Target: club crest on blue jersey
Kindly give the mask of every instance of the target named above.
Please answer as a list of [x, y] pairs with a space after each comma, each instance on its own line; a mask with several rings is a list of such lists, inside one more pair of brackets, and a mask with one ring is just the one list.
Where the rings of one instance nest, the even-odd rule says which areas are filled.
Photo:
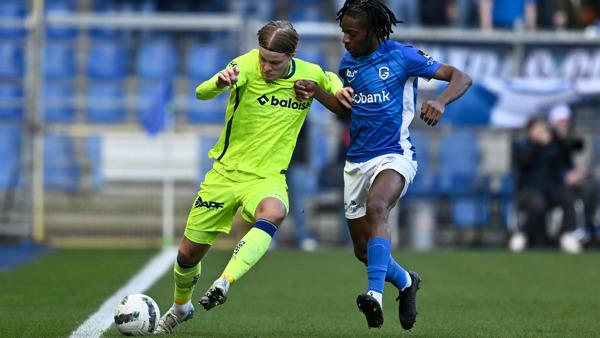
[[379, 77], [383, 80], [387, 79], [389, 77], [390, 73], [389, 68], [384, 66], [385, 67], [380, 67], [378, 71]]

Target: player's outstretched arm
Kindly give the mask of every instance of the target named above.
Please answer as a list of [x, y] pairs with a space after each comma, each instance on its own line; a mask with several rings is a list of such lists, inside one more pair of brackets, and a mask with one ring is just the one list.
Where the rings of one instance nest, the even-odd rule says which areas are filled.
[[420, 117], [424, 122], [431, 126], [435, 126], [438, 122], [445, 110], [446, 105], [461, 97], [471, 85], [472, 83], [470, 76], [454, 67], [443, 63], [434, 74], [433, 78], [449, 82], [447, 87], [439, 96], [432, 100], [428, 100], [422, 104]]
[[[351, 100], [349, 103], [344, 97], [348, 96], [351, 97], [351, 94], [342, 94], [342, 91], [347, 91], [346, 88], [339, 90], [335, 97], [324, 90], [315, 82], [308, 80], [300, 80], [295, 82], [294, 88], [296, 93], [296, 97], [300, 100], [304, 100], [313, 97], [316, 99], [328, 109], [339, 116], [346, 119], [350, 119], [351, 113]], [[340, 99], [337, 98], [339, 92], [340, 96]]]
[[196, 88], [196, 98], [200, 100], [208, 100], [213, 98], [223, 92], [226, 86], [232, 87], [238, 82], [240, 73], [240, 68], [237, 66], [231, 68], [227, 68], [214, 75], [211, 79], [205, 81]]

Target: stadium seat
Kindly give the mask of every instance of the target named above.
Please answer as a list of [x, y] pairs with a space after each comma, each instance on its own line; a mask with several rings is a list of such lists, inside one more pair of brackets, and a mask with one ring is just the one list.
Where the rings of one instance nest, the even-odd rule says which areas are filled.
[[100, 191], [102, 188], [104, 183], [104, 179], [102, 167], [102, 159], [101, 154], [102, 140], [100, 136], [90, 136], [86, 142], [86, 155], [88, 159], [90, 168], [90, 174], [93, 188], [97, 191]]
[[88, 73], [91, 78], [96, 79], [122, 79], [126, 77], [128, 69], [129, 53], [125, 46], [119, 43], [118, 40], [106, 39], [98, 40], [100, 39], [92, 41], [88, 59]]
[[[492, 110], [498, 98], [498, 96], [480, 84], [474, 83], [464, 95], [447, 106], [443, 117], [440, 121], [441, 124], [450, 124], [454, 126], [485, 126], [489, 124]], [[446, 85], [440, 87], [440, 92], [446, 88]]]
[[452, 200], [451, 206], [452, 212], [452, 223], [460, 228], [464, 228], [478, 226], [483, 226], [489, 223], [490, 215], [489, 201], [487, 199], [483, 199], [476, 197], [471, 198], [460, 198]]
[[229, 97], [228, 93], [223, 93], [210, 100], [198, 100], [192, 99], [188, 101], [187, 110], [187, 119], [190, 123], [205, 124], [216, 124], [223, 125], [225, 122], [225, 114]]
[[310, 21], [317, 21], [321, 22], [326, 21], [325, 16], [321, 2], [313, 4], [307, 4], [303, 2], [295, 2], [291, 5], [289, 17], [291, 22]]
[[223, 48], [218, 46], [217, 44], [196, 44], [187, 51], [185, 63], [186, 63], [187, 76], [194, 82], [198, 82], [197, 84], [208, 79], [225, 67], [230, 60], [226, 52], [224, 53]]
[[307, 61], [317, 64], [325, 70], [329, 70], [328, 67], [327, 54], [322, 46], [318, 44], [310, 44], [302, 44], [297, 51], [296, 56], [301, 59]]
[[481, 160], [479, 145], [477, 137], [472, 131], [463, 130], [452, 132], [441, 139], [439, 149], [439, 180], [441, 192], [447, 196], [471, 196], [474, 194], [489, 193], [489, 177], [479, 174], [479, 168]]
[[[77, 0], [53, 0], [51, 1], [45, 1], [45, 14], [49, 16], [54, 15], [70, 15], [75, 13], [77, 9]], [[60, 26], [48, 25], [46, 31], [46, 35], [51, 38], [73, 38], [77, 36], [78, 30], [73, 26]]]
[[43, 87], [43, 95], [44, 101], [43, 110], [43, 120], [46, 122], [55, 122], [60, 123], [73, 122], [76, 116], [74, 104], [75, 90], [73, 81], [46, 81]]
[[[24, 20], [26, 13], [26, 1], [22, 0], [4, 0], [0, 2], [0, 21], [13, 20]], [[26, 33], [24, 27], [6, 27], [0, 26], [0, 37], [23, 37]]]
[[8, 121], [21, 120], [24, 115], [24, 110], [23, 89], [20, 84], [6, 83], [0, 83], [0, 121]]
[[45, 46], [44, 53], [44, 74], [47, 79], [59, 79], [72, 78], [76, 75], [75, 54], [73, 43], [64, 41], [54, 40], [48, 40]]
[[80, 186], [81, 170], [78, 164], [72, 137], [62, 135], [48, 134], [44, 138], [44, 178], [45, 188], [51, 190], [74, 192], [78, 190]]
[[199, 137], [199, 155], [198, 159], [199, 167], [199, 180], [203, 182], [205, 174], [212, 168], [214, 159], [208, 157], [208, 153], [217, 142], [219, 136], [206, 136], [204, 135]]
[[415, 178], [409, 188], [406, 197], [409, 198], [427, 198], [436, 197], [437, 193], [437, 174], [433, 167], [432, 158], [432, 146], [430, 140], [430, 134], [420, 130], [411, 130], [410, 139], [415, 148], [418, 166], [418, 170]]
[[[137, 92], [138, 106], [138, 115], [137, 117], [139, 122], [144, 123], [150, 117], [149, 114], [155, 109], [161, 109], [155, 105], [159, 104], [158, 100], [161, 99], [167, 104], [172, 98], [172, 86], [170, 82], [160, 81], [145, 81], [140, 84]], [[162, 107], [165, 109], [169, 107]]]
[[137, 72], [140, 77], [145, 79], [164, 80], [173, 78], [177, 73], [177, 53], [175, 48], [169, 40], [163, 38], [158, 40], [145, 40], [139, 50], [137, 57]]
[[126, 119], [126, 111], [124, 107], [125, 87], [122, 81], [117, 80], [115, 81], [96, 81], [88, 83], [86, 99], [86, 120], [95, 123], [123, 123]]
[[0, 157], [1, 161], [0, 170], [0, 190], [6, 190], [15, 189], [19, 184], [21, 169], [21, 131], [18, 127], [4, 126], [0, 126]]
[[11, 78], [18, 78], [24, 76], [24, 56], [22, 43], [8, 40], [0, 40], [0, 79]]

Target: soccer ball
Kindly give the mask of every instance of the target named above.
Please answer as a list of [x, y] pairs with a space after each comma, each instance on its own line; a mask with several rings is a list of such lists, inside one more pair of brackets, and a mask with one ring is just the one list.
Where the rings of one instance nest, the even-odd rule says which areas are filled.
[[119, 304], [117, 304], [114, 315], [114, 321], [118, 330], [125, 335], [131, 335], [135, 336], [152, 334], [156, 327], [161, 314], [158, 306], [152, 298], [143, 294], [133, 294], [124, 297]]

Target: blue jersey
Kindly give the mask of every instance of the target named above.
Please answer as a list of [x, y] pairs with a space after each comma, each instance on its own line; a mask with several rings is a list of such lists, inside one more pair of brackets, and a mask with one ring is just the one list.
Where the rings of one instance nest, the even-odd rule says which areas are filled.
[[384, 43], [371, 55], [355, 58], [348, 53], [343, 56], [338, 73], [343, 80], [345, 86], [351, 86], [354, 91], [354, 99], [350, 130], [351, 140], [346, 159], [353, 162], [363, 162], [384, 154], [394, 153], [401, 154], [411, 151], [415, 160], [414, 149], [410, 141], [408, 128], [415, 114], [418, 77], [431, 79], [441, 64], [425, 53], [409, 45], [390, 40]]

